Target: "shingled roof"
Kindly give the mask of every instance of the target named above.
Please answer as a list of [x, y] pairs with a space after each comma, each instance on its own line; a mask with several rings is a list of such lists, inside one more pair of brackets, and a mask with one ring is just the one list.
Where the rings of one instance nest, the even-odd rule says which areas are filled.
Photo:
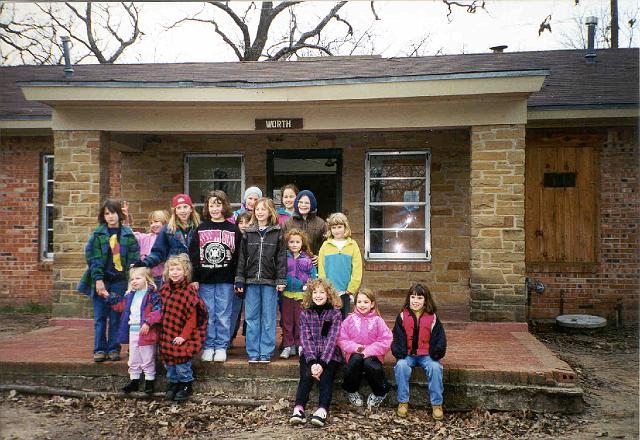
[[188, 81], [202, 84], [290, 82], [341, 79], [359, 79], [444, 74], [516, 71], [546, 69], [551, 72], [540, 91], [533, 94], [528, 101], [529, 108], [577, 108], [637, 106], [639, 101], [638, 72], [639, 52], [637, 48], [597, 50], [596, 63], [586, 63], [584, 50], [569, 50], [455, 55], [403, 58], [318, 59], [313, 61], [150, 64], [77, 65], [72, 79], [65, 79], [62, 66], [20, 66], [0, 68], [0, 119], [35, 119], [51, 117], [51, 109], [46, 105], [25, 100], [17, 82], [42, 81], [69, 84], [84, 82], [135, 83]]

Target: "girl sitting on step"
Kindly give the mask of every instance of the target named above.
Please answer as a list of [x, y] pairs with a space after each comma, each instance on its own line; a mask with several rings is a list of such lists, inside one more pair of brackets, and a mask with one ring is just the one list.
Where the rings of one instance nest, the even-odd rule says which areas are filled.
[[415, 284], [409, 289], [403, 309], [397, 317], [393, 330], [393, 342], [391, 346], [392, 353], [397, 360], [394, 370], [397, 385], [398, 415], [405, 418], [408, 412], [409, 392], [409, 381], [412, 369], [418, 365], [423, 368], [428, 380], [428, 387], [434, 420], [442, 420], [444, 416], [442, 408], [443, 398], [443, 368], [439, 360], [444, 357], [446, 350], [446, 338], [443, 326], [435, 314], [437, 307], [428, 288], [420, 284]]

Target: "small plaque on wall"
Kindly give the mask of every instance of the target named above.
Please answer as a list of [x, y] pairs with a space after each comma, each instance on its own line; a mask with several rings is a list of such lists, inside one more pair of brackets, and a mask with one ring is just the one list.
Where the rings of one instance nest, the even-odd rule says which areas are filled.
[[303, 118], [271, 118], [269, 119], [255, 119], [255, 130], [279, 130], [302, 129], [303, 127]]

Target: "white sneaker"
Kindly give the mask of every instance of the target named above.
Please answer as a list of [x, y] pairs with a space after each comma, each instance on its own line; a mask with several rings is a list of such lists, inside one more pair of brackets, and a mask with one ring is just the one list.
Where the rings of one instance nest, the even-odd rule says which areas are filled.
[[292, 354], [292, 347], [288, 346], [287, 345], [282, 351], [280, 355], [281, 358], [288, 359]]
[[213, 361], [216, 362], [225, 362], [227, 359], [227, 354], [225, 349], [216, 349], [214, 354]]
[[202, 354], [201, 359], [203, 361], [207, 362], [211, 362], [213, 359], [214, 353], [214, 349], [205, 349]]
[[386, 397], [387, 396], [386, 394], [382, 396], [376, 396], [375, 394], [371, 393], [368, 397], [367, 402], [367, 406], [369, 410], [374, 409], [372, 408], [377, 408]]
[[347, 393], [347, 396], [350, 403], [354, 406], [358, 407], [362, 407], [363, 405], [363, 400], [361, 395], [356, 391], [357, 392], [351, 393]]

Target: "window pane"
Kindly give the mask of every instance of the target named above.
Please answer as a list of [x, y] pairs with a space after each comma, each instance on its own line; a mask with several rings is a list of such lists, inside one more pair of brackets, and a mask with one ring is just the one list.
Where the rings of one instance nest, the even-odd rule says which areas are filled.
[[47, 239], [46, 248], [46, 252], [51, 253], [53, 253], [53, 230], [48, 230], [47, 233]]
[[409, 180], [374, 180], [370, 181], [370, 202], [425, 202], [425, 179], [411, 179]]
[[398, 254], [407, 253], [425, 253], [425, 231], [401, 231], [397, 232], [391, 231], [371, 231], [370, 235], [371, 239], [371, 244], [370, 251], [373, 253], [394, 253]]
[[47, 174], [46, 179], [49, 180], [54, 180], [54, 176], [53, 157], [47, 157], [49, 158], [45, 158], [45, 160], [47, 164]]
[[53, 206], [47, 206], [46, 209], [46, 217], [47, 215], [46, 222], [46, 226], [49, 230], [53, 228], [54, 208]]
[[215, 189], [222, 190], [226, 193], [231, 203], [241, 203], [241, 197], [240, 192], [241, 188], [241, 184], [239, 181], [235, 182], [217, 182], [212, 181], [208, 182], [189, 182], [189, 194], [195, 204], [203, 204], [207, 196], [208, 192]]
[[52, 182], [48, 184], [47, 185], [47, 199], [45, 203], [49, 204], [53, 204], [53, 186]]
[[217, 157], [193, 156], [189, 158], [189, 179], [205, 179], [209, 180], [226, 179], [241, 179], [241, 157]]
[[422, 206], [415, 210], [409, 210], [401, 206], [371, 206], [369, 211], [370, 215], [370, 228], [397, 228], [401, 229], [408, 228], [425, 228], [425, 207]]
[[370, 177], [425, 177], [425, 172], [426, 154], [417, 154], [415, 155], [374, 155], [370, 156]]

